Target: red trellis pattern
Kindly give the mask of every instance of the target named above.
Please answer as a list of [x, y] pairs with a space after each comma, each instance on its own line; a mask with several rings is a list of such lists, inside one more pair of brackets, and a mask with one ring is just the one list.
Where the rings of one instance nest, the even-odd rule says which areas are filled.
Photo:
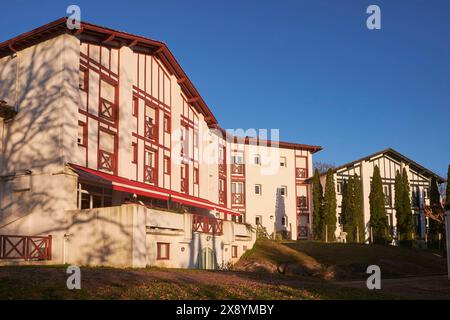
[[240, 193], [233, 193], [232, 196], [232, 203], [235, 204], [244, 204], [244, 194]]
[[198, 232], [217, 235], [222, 235], [223, 233], [223, 221], [224, 220], [211, 217], [200, 215], [193, 215], [193, 230], [194, 232]]
[[32, 236], [10, 235], [0, 235], [0, 259], [13, 259], [36, 260], [52, 260], [52, 236]]
[[308, 227], [304, 226], [300, 226], [298, 230], [300, 231], [298, 233], [299, 239], [304, 239], [302, 240], [308, 239]]
[[99, 150], [99, 169], [102, 170], [106, 170], [112, 172], [114, 172], [115, 166], [115, 159], [114, 154], [103, 150]]
[[184, 193], [188, 191], [188, 180], [185, 178], [181, 178], [180, 185], [180, 191]]
[[152, 120], [150, 119], [145, 122], [145, 137], [153, 140], [155, 137], [155, 125], [154, 125]]
[[296, 177], [299, 178], [307, 178], [307, 169], [305, 168], [297, 168], [296, 171]]
[[232, 174], [238, 174], [240, 175], [244, 174], [244, 165], [242, 164], [232, 164], [231, 169]]
[[144, 175], [145, 173], [144, 180], [145, 182], [150, 183], [156, 183], [156, 176], [155, 172], [156, 172], [155, 168], [149, 166], [145, 166]]
[[114, 118], [115, 111], [114, 104], [102, 98], [100, 98], [100, 115], [104, 118], [111, 121], [114, 121], [115, 116]]

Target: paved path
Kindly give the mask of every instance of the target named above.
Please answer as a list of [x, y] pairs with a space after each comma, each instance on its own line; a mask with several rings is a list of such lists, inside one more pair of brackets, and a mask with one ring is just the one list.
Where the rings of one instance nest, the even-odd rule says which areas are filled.
[[[433, 275], [435, 276], [417, 277], [411, 277], [381, 280], [381, 290], [386, 293], [402, 296], [408, 298], [418, 299], [437, 300], [443, 299], [450, 300], [450, 281], [446, 275]], [[339, 284], [347, 287], [362, 288], [366, 288], [366, 281], [346, 281], [344, 282], [336, 282]]]

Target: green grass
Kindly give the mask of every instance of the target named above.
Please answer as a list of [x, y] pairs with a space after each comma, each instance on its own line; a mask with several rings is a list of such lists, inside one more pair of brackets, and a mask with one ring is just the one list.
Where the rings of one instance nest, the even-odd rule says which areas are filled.
[[321, 280], [286, 276], [275, 274], [264, 274], [240, 272], [219, 272], [192, 270], [146, 269], [126, 269], [82, 267], [81, 290], [67, 290], [66, 285], [67, 277], [64, 266], [43, 267], [39, 266], [28, 267], [0, 267], [0, 299], [244, 299], [296, 299], [386, 299], [395, 297], [371, 291], [351, 288], [344, 288], [329, 282]]
[[327, 271], [332, 272], [335, 279], [361, 279], [367, 276], [365, 272], [368, 265], [380, 265], [383, 277], [398, 277], [437, 274], [446, 273], [446, 261], [434, 251], [428, 250], [398, 247], [377, 245], [349, 244], [337, 243], [327, 243], [312, 241], [257, 241], [254, 247], [241, 258], [240, 265], [253, 261], [270, 265], [291, 264], [300, 266], [306, 270]]

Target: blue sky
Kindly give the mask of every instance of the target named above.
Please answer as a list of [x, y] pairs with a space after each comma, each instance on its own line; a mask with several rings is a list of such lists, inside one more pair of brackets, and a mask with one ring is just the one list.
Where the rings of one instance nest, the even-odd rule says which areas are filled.
[[[324, 146], [324, 150], [316, 154], [315, 159], [339, 165], [388, 147], [392, 147], [444, 177], [450, 160], [450, 0], [403, 0], [389, 1], [371, 0], [223, 1], [65, 1], [18, 1], [3, 3], [0, 42], [63, 16], [68, 4], [78, 4], [82, 11], [82, 20], [164, 41], [170, 48], [224, 128], [279, 128], [281, 140]], [[382, 29], [370, 31], [366, 27], [366, 9], [372, 3], [381, 7]]]

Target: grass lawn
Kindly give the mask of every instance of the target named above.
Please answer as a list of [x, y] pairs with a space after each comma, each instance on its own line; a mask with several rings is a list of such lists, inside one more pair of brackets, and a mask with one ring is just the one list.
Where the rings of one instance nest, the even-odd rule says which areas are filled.
[[258, 241], [253, 248], [242, 257], [239, 265], [249, 264], [253, 261], [257, 264], [263, 264], [275, 266], [282, 264], [294, 264], [312, 272], [321, 273], [328, 271], [332, 273], [334, 279], [362, 279], [367, 277], [366, 270], [368, 265], [380, 265], [383, 278], [440, 274], [446, 273], [446, 260], [434, 251], [390, 246], [334, 243], [327, 243], [311, 241], [301, 241], [297, 242], [291, 241]]
[[67, 274], [65, 266], [38, 266], [6, 267], [0, 267], [0, 299], [385, 299], [398, 297], [370, 291], [366, 289], [344, 288], [330, 282], [318, 279], [286, 276], [277, 274], [241, 272], [219, 272], [194, 270], [144, 269], [124, 269], [81, 267], [81, 290], [67, 290], [66, 285]]

